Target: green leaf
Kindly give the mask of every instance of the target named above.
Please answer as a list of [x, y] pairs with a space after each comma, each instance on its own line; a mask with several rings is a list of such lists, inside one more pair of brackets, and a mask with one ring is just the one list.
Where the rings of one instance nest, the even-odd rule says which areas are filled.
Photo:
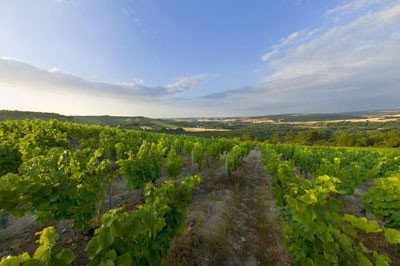
[[26, 252], [24, 252], [24, 253], [18, 256], [13, 256], [3, 257], [1, 261], [0, 262], [0, 266], [18, 266], [23, 262], [29, 261], [31, 259], [28, 253]]
[[98, 243], [99, 247], [103, 250], [109, 247], [114, 242], [114, 238], [111, 233], [108, 233], [104, 234], [99, 234], [98, 237]]
[[373, 263], [363, 254], [359, 252], [357, 254], [358, 261], [360, 266], [373, 266]]
[[124, 266], [133, 265], [133, 262], [131, 257], [129, 253], [124, 253], [123, 255], [118, 258], [117, 262], [117, 266]]
[[318, 202], [318, 200], [316, 196], [314, 191], [310, 190], [305, 190], [306, 194], [300, 197], [299, 198], [299, 199], [308, 204], [314, 204]]
[[44, 245], [40, 245], [36, 250], [33, 256], [33, 258], [42, 262], [46, 262], [50, 260], [51, 251], [51, 247], [46, 246]]
[[112, 260], [108, 259], [104, 261], [102, 260], [99, 266], [115, 266], [114, 262]]
[[92, 237], [90, 241], [88, 243], [85, 250], [87, 255], [88, 255], [89, 259], [93, 259], [102, 249], [100, 249], [98, 242], [98, 237], [96, 236], [94, 237]]
[[55, 256], [55, 264], [62, 266], [70, 265], [75, 259], [76, 258], [72, 252], [73, 251], [71, 251], [67, 249], [62, 249], [56, 253]]
[[349, 224], [345, 224], [344, 226], [343, 224], [343, 231], [347, 234], [354, 237], [355, 235], [356, 237], [357, 233], [355, 229], [354, 231], [354, 227]]
[[376, 266], [390, 266], [391, 261], [387, 256], [378, 254], [374, 254], [374, 256], [376, 260]]
[[103, 225], [106, 227], [110, 227], [113, 222], [114, 222], [114, 218], [110, 215], [107, 214], [103, 216], [102, 221]]
[[327, 252], [324, 251], [323, 253], [325, 258], [330, 262], [334, 264], [334, 263], [338, 263], [338, 256], [334, 254]]
[[28, 261], [22, 264], [24, 266], [43, 266], [43, 262], [42, 262], [35, 260], [30, 260], [32, 261]]
[[354, 226], [368, 233], [374, 233], [381, 232], [382, 230], [381, 226], [374, 220], [368, 220], [364, 217], [357, 217], [352, 215], [346, 214], [344, 216], [344, 220], [349, 222]]
[[106, 253], [105, 257], [113, 261], [115, 261], [117, 258], [117, 254], [115, 250], [113, 249], [111, 250], [110, 250]]
[[52, 247], [55, 245], [57, 235], [56, 232], [55, 228], [52, 226], [43, 229], [43, 231], [35, 233], [35, 235], [40, 235], [40, 238], [38, 242], [42, 245], [44, 245]]
[[343, 248], [344, 250], [349, 251], [353, 249], [351, 240], [346, 236], [344, 235], [340, 235], [339, 242]]
[[400, 244], [400, 232], [399, 230], [388, 228], [390, 229], [385, 229], [385, 234], [384, 232], [385, 237], [390, 244]]
[[103, 154], [104, 153], [104, 149], [102, 147], [101, 149], [97, 149], [94, 153], [94, 155], [96, 158], [100, 158]]

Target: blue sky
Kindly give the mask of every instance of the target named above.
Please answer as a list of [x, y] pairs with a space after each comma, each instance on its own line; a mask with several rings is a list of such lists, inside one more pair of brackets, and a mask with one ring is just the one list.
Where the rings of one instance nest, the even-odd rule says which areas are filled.
[[337, 112], [370, 109], [400, 108], [400, 1], [386, 0], [319, 1], [315, 0], [246, 1], [218, 0], [35, 0], [2, 0], [0, 6], [0, 109], [14, 109], [79, 114], [140, 115], [152, 117], [225, 116], [241, 116], [301, 112]]

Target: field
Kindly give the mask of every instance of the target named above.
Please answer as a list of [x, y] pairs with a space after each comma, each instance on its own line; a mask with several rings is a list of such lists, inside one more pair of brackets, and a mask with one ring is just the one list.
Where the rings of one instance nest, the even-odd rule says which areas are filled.
[[294, 145], [220, 138], [209, 139], [183, 135], [173, 135], [67, 122], [34, 120], [0, 122], [0, 236], [2, 240], [0, 247], [1, 265], [20, 265], [30, 263], [41, 265], [293, 265], [400, 265], [400, 150], [384, 148], [353, 148]]

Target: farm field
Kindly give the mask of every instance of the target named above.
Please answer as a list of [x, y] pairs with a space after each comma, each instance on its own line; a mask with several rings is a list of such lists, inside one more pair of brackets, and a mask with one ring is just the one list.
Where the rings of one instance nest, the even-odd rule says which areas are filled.
[[211, 139], [163, 134], [57, 121], [24, 120], [0, 122], [1, 158], [0, 196], [1, 224], [0, 265], [19, 265], [27, 262], [42, 265], [136, 265], [334, 265], [398, 265], [400, 261], [399, 245], [400, 241], [400, 153], [398, 149], [301, 146], [218, 138]]

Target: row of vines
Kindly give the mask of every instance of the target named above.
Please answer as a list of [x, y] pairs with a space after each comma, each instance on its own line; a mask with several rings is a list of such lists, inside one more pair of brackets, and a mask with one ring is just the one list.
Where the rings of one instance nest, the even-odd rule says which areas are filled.
[[[369, 247], [362, 236], [368, 235], [385, 239], [387, 249], [399, 252], [400, 236], [399, 218], [400, 208], [400, 152], [395, 150], [375, 150], [316, 147], [308, 147], [285, 145], [274, 145], [262, 144], [261, 148], [266, 166], [273, 177], [273, 187], [283, 220], [283, 226], [288, 249], [293, 254], [295, 265], [391, 265], [391, 260], [388, 255]], [[374, 180], [374, 185], [361, 195], [362, 201], [366, 211], [375, 215], [377, 219], [368, 219], [361, 215], [354, 215], [350, 213], [343, 213], [342, 209], [343, 205], [342, 198], [353, 194], [355, 189], [364, 182]]]
[[[107, 127], [83, 125], [53, 120], [49, 122], [25, 120], [0, 122], [0, 223], [8, 214], [19, 217], [33, 213], [38, 221], [44, 223], [63, 220], [73, 220], [75, 228], [84, 232], [96, 229], [86, 248], [86, 254], [90, 265], [160, 265], [167, 256], [174, 237], [182, 233], [193, 190], [202, 180], [195, 174], [217, 161], [224, 165], [228, 177], [243, 163], [243, 158], [255, 147], [255, 143], [224, 139], [207, 139], [184, 136], [175, 136]], [[314, 147], [258, 143], [268, 170], [273, 177], [273, 187], [283, 223], [283, 227], [288, 250], [293, 256], [295, 265], [390, 265], [394, 263], [386, 250], [400, 251], [400, 151], [392, 149], [370, 149]], [[69, 249], [53, 250], [58, 236], [54, 227], [48, 227], [37, 233], [39, 246], [32, 255], [27, 253], [3, 258], [0, 265], [70, 265], [76, 258]], [[116, 182], [122, 182], [128, 191], [143, 190], [144, 203], [129, 211], [120, 207], [114, 208], [112, 200], [113, 186]], [[359, 196], [366, 215], [345, 212], [343, 198], [351, 196], [364, 185], [364, 189]], [[378, 250], [364, 241], [367, 234], [384, 240], [386, 247]], [[109, 206], [99, 222], [99, 207], [107, 201]], [[165, 175], [167, 180], [156, 186], [156, 181]]]
[[[43, 223], [62, 220], [73, 220], [74, 227], [85, 233], [97, 228], [93, 237], [87, 245], [86, 252], [92, 265], [158, 265], [167, 254], [173, 237], [181, 232], [187, 209], [190, 203], [191, 191], [202, 179], [196, 175], [196, 168], [201, 169], [202, 165], [218, 160], [230, 162], [228, 172], [234, 172], [245, 152], [249, 152], [254, 145], [233, 140], [221, 139], [204, 139], [185, 136], [175, 136], [107, 127], [83, 125], [53, 120], [49, 122], [25, 120], [23, 121], [7, 121], [0, 124], [0, 217], [11, 214], [18, 217], [28, 214], [34, 214], [37, 220]], [[55, 228], [49, 227], [40, 232], [39, 247], [32, 257], [26, 252], [19, 256], [2, 258], [0, 265], [69, 265], [74, 259], [73, 253], [65, 249], [52, 252], [56, 237]], [[121, 208], [113, 209], [112, 198], [112, 188], [114, 183], [123, 181], [127, 190], [144, 189], [144, 204], [137, 206], [131, 213]], [[109, 211], [103, 215], [102, 222], [98, 224], [99, 208], [107, 199], [109, 203]], [[190, 158], [192, 166], [183, 173], [183, 158]], [[157, 186], [153, 185], [164, 173], [170, 179]]]

